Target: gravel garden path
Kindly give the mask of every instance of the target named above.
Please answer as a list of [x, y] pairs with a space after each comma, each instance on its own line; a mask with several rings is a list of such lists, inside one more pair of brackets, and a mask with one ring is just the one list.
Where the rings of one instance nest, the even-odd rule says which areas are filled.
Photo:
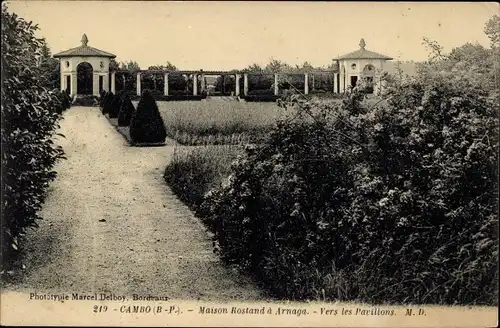
[[173, 146], [157, 147], [131, 147], [100, 112], [98, 108], [74, 107], [66, 112], [61, 124], [61, 133], [67, 137], [58, 141], [63, 147], [68, 159], [57, 164], [58, 177], [51, 185], [48, 197], [41, 214], [44, 219], [36, 231], [29, 233], [24, 273], [19, 281], [8, 285], [5, 289], [14, 291], [108, 293], [119, 295], [144, 295], [165, 296], [175, 299], [194, 299], [218, 301], [243, 300], [262, 300], [265, 296], [251, 281], [234, 270], [222, 264], [213, 252], [211, 240], [201, 224], [185, 206], [174, 195], [163, 180], [164, 169], [174, 150]]

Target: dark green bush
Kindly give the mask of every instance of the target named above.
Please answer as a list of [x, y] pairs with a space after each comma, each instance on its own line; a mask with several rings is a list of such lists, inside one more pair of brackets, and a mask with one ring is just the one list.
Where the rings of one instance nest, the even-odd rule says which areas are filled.
[[431, 80], [415, 80], [388, 90], [388, 100], [384, 106], [366, 108], [360, 100], [364, 96], [355, 90], [339, 109], [329, 105], [303, 105], [302, 115], [297, 120], [280, 122], [265, 144], [247, 149], [246, 154], [235, 163], [228, 181], [208, 194], [202, 206], [205, 218], [216, 235], [224, 260], [237, 264], [251, 272], [281, 298], [343, 300], [379, 303], [497, 304], [497, 267], [498, 245], [495, 235], [498, 222], [497, 209], [498, 104], [490, 100], [485, 92], [463, 78], [451, 80], [447, 77], [434, 76]]
[[163, 120], [159, 112], [156, 102], [148, 90], [144, 90], [136, 110], [131, 119], [130, 126], [130, 137], [134, 143], [160, 143], [165, 142], [166, 136], [166, 132]]
[[99, 106], [102, 112], [103, 108], [104, 102], [107, 92], [104, 90], [102, 90], [100, 94], [99, 102]]
[[52, 140], [56, 132], [60, 116], [57, 112], [63, 110], [59, 92], [49, 92], [43, 86], [42, 75], [37, 63], [36, 53], [40, 51], [42, 40], [35, 38], [35, 32], [38, 27], [14, 14], [9, 13], [4, 3], [1, 15], [2, 82], [1, 95], [2, 107], [1, 111], [2, 165], [2, 185], [1, 252], [2, 267], [11, 264], [20, 248], [20, 242], [28, 227], [37, 227], [39, 218], [38, 212], [44, 202], [48, 185], [56, 176], [56, 172], [52, 170], [55, 162], [64, 156], [61, 147], [55, 146]]
[[103, 103], [102, 113], [105, 114], [109, 114], [112, 110], [112, 105], [115, 97], [113, 93], [114, 92], [108, 92], [104, 98]]
[[110, 109], [108, 113], [110, 119], [111, 118], [117, 118], [122, 104], [122, 98], [120, 94], [117, 94], [113, 99], [111, 103]]
[[99, 101], [97, 96], [91, 95], [76, 95], [74, 101], [73, 100], [73, 105], [82, 106], [94, 106], [98, 105]]
[[131, 119], [135, 111], [135, 109], [129, 96], [125, 95], [122, 102], [118, 117], [118, 125], [121, 126], [129, 126], [130, 124]]

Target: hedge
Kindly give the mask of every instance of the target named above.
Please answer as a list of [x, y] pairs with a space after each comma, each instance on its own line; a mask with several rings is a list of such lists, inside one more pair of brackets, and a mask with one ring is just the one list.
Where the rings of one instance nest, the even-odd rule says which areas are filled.
[[67, 103], [63, 104], [58, 98], [62, 96], [58, 91], [50, 92], [45, 88], [37, 62], [36, 53], [40, 51], [43, 42], [34, 35], [38, 28], [15, 14], [8, 13], [5, 3], [2, 7], [1, 21], [2, 29], [1, 43], [2, 51], [2, 109], [1, 113], [2, 163], [2, 216], [0, 229], [1, 233], [1, 252], [2, 266], [9, 267], [18, 255], [22, 245], [21, 240], [29, 227], [36, 228], [40, 217], [38, 213], [44, 203], [48, 185], [57, 176], [53, 168], [57, 160], [64, 158], [62, 148], [54, 145], [52, 138], [55, 136], [62, 107], [68, 107]]

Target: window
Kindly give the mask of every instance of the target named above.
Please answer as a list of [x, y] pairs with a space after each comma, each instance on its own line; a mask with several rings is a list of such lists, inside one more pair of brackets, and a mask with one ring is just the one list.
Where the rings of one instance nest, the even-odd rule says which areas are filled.
[[356, 64], [354, 62], [351, 66], [352, 69], [354, 70], [356, 68]]

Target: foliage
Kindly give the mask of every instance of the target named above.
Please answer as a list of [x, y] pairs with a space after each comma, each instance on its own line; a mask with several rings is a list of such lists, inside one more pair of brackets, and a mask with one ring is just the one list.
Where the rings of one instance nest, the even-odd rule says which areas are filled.
[[245, 155], [233, 163], [231, 174], [225, 183], [209, 192], [202, 206], [202, 213], [215, 233], [224, 259], [252, 272], [277, 295], [284, 298], [304, 299], [355, 300], [365, 302], [496, 304], [496, 292], [498, 244], [493, 234], [498, 222], [496, 211], [498, 124], [495, 117], [499, 106], [489, 98], [486, 92], [467, 79], [451, 80], [446, 76], [432, 76], [420, 75], [419, 79], [393, 86], [384, 105], [368, 108], [362, 103], [363, 94], [355, 90], [341, 107], [322, 104], [302, 104], [296, 120], [280, 121], [265, 144], [247, 148]]
[[110, 109], [108, 113], [110, 119], [111, 118], [118, 118], [118, 116], [122, 103], [122, 96], [119, 94], [117, 94], [113, 99], [111, 103]]
[[49, 91], [44, 87], [45, 83], [42, 70], [37, 62], [42, 49], [43, 41], [34, 36], [38, 27], [16, 15], [8, 12], [4, 3], [1, 15], [2, 82], [1, 127], [2, 149], [2, 193], [1, 248], [2, 266], [11, 263], [20, 247], [20, 240], [25, 234], [27, 228], [38, 227], [37, 221], [42, 218], [37, 214], [45, 200], [48, 184], [57, 176], [52, 166], [64, 155], [61, 147], [55, 146], [52, 140], [58, 127], [59, 113], [65, 105], [58, 98], [63, 96], [57, 91]]
[[109, 67], [109, 71], [110, 73], [118, 71], [120, 68], [120, 64], [113, 58], [110, 59]]
[[99, 99], [97, 96], [91, 95], [76, 95], [75, 98], [72, 103], [74, 104], [72, 105], [83, 106], [93, 106], [98, 105], [99, 101]]
[[135, 74], [140, 70], [140, 67], [138, 63], [134, 61], [130, 61], [126, 62], [121, 62], [120, 64], [120, 68], [123, 70], [128, 70], [130, 73]]
[[99, 101], [99, 106], [102, 112], [102, 109], [103, 111], [104, 102], [107, 92], [104, 90], [102, 90], [100, 94]]
[[50, 48], [49, 47], [44, 39], [42, 39], [42, 44], [40, 53], [39, 60], [41, 72], [41, 80], [44, 86], [49, 89], [60, 89], [60, 66], [59, 61], [51, 56]]
[[229, 174], [231, 161], [241, 152], [241, 148], [237, 146], [206, 146], [208, 147], [185, 148], [182, 150], [176, 149], [172, 158], [165, 170], [164, 177], [167, 183], [172, 189], [175, 194], [193, 210], [197, 211], [203, 200], [203, 196], [212, 188], [221, 183], [225, 177]]
[[149, 91], [150, 90], [144, 90], [135, 112], [132, 116], [130, 124], [130, 137], [134, 143], [158, 143], [165, 142], [166, 136], [166, 132], [163, 120], [158, 109], [156, 102]]
[[114, 92], [108, 92], [104, 97], [102, 111], [103, 114], [109, 114], [112, 110], [112, 105], [115, 97], [113, 93]]
[[135, 111], [135, 108], [129, 96], [128, 95], [124, 95], [122, 103], [120, 109], [118, 117], [118, 126], [129, 126], [130, 124], [131, 119]]
[[491, 46], [492, 49], [499, 48], [500, 46], [500, 16], [496, 15], [494, 15], [488, 21], [485, 25], [484, 30], [485, 34], [489, 37]]

